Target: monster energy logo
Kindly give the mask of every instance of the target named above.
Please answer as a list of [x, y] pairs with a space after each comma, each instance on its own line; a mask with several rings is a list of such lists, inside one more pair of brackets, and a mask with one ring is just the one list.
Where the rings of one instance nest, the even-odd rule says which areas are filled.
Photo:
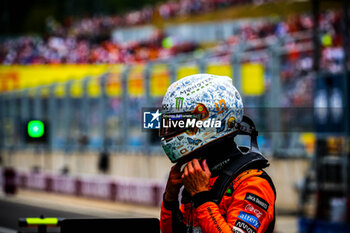
[[177, 97], [176, 100], [176, 107], [175, 105], [176, 109], [178, 109], [182, 108], [183, 104], [183, 102], [184, 98], [182, 97]]

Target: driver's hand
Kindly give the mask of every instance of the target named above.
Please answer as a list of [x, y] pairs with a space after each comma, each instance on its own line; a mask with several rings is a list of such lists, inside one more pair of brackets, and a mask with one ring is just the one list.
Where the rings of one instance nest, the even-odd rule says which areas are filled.
[[182, 172], [180, 171], [181, 167], [182, 166], [178, 163], [171, 168], [166, 186], [164, 199], [169, 202], [178, 200], [178, 196], [180, 189], [182, 185], [182, 180], [181, 175], [182, 177]]
[[186, 166], [182, 175], [182, 180], [185, 187], [191, 196], [193, 196], [198, 193], [204, 191], [208, 191], [209, 189], [209, 184], [211, 176], [211, 173], [207, 164], [206, 159], [202, 160], [202, 167], [200, 164], [198, 160], [196, 159], [191, 160], [193, 161], [188, 162]]

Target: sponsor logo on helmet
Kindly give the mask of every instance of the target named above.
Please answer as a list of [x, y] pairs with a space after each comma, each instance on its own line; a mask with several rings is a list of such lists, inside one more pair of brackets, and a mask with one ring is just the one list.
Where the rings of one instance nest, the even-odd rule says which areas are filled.
[[169, 104], [162, 104], [162, 109], [165, 110], [169, 110]]
[[176, 100], [175, 108], [178, 110], [182, 108], [183, 107], [183, 103], [184, 99], [183, 97], [177, 97], [175, 98]]
[[225, 111], [227, 111], [227, 108], [226, 103], [224, 99], [220, 99], [218, 103], [215, 103], [215, 107], [216, 107], [217, 114], [220, 114], [224, 112]]
[[235, 227], [237, 227], [244, 230], [245, 232], [250, 233], [256, 233], [256, 230], [247, 223], [243, 221], [239, 220], [237, 220], [235, 224]]
[[212, 81], [212, 77], [209, 77], [209, 78], [201, 80], [200, 82], [193, 83], [191, 86], [187, 87], [180, 91], [180, 92], [181, 95], [186, 94], [188, 96], [195, 93], [196, 92], [204, 88], [205, 87], [210, 86], [208, 85], [212, 84], [211, 79]]
[[258, 230], [260, 226], [260, 223], [257, 217], [254, 216], [243, 211], [242, 210], [238, 216], [238, 218], [248, 223], [253, 226]]
[[266, 211], [268, 210], [269, 205], [267, 201], [266, 201], [262, 198], [257, 196], [257, 195], [247, 192], [245, 199], [246, 200], [251, 202], [255, 204], [259, 207]]

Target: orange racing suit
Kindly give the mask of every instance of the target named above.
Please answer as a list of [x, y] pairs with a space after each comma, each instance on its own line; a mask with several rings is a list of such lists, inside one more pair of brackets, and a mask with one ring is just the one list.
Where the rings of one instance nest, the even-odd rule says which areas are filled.
[[[273, 232], [275, 220], [275, 204], [276, 192], [273, 184], [269, 176], [263, 170], [255, 169], [250, 169], [239, 174], [230, 184], [221, 200], [219, 205], [210, 200], [210, 191], [198, 193], [191, 198], [191, 202], [181, 204], [180, 208], [178, 202], [174, 203], [163, 202], [161, 206], [161, 214], [160, 225], [162, 233], [176, 233], [173, 227], [174, 215], [183, 215], [180, 218], [183, 224], [186, 232], [221, 233], [231, 232], [240, 233]], [[209, 190], [212, 187], [217, 177], [210, 179]], [[175, 209], [180, 209], [177, 214]]]

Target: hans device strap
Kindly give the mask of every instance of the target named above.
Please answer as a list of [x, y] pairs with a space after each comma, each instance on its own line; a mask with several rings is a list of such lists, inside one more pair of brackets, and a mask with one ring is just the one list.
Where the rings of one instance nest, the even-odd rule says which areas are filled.
[[211, 192], [212, 200], [217, 204], [221, 203], [222, 198], [228, 187], [235, 178], [241, 173], [247, 170], [252, 169], [261, 169], [265, 168], [269, 166], [267, 159], [262, 156], [261, 154], [253, 152], [249, 152], [246, 154], [240, 153], [235, 159], [234, 158], [221, 173], [216, 180], [210, 191]]
[[230, 163], [222, 170], [210, 191], [213, 199], [212, 199], [216, 204], [220, 203], [224, 194], [228, 187], [231, 183], [238, 175], [244, 171], [251, 169], [261, 169], [265, 168], [269, 166], [268, 161], [261, 153], [258, 146], [257, 141], [258, 132], [253, 121], [247, 116], [243, 116], [242, 123], [235, 125], [238, 130], [238, 135], [249, 135], [251, 140], [250, 143], [250, 147], [241, 147], [232, 154]]

